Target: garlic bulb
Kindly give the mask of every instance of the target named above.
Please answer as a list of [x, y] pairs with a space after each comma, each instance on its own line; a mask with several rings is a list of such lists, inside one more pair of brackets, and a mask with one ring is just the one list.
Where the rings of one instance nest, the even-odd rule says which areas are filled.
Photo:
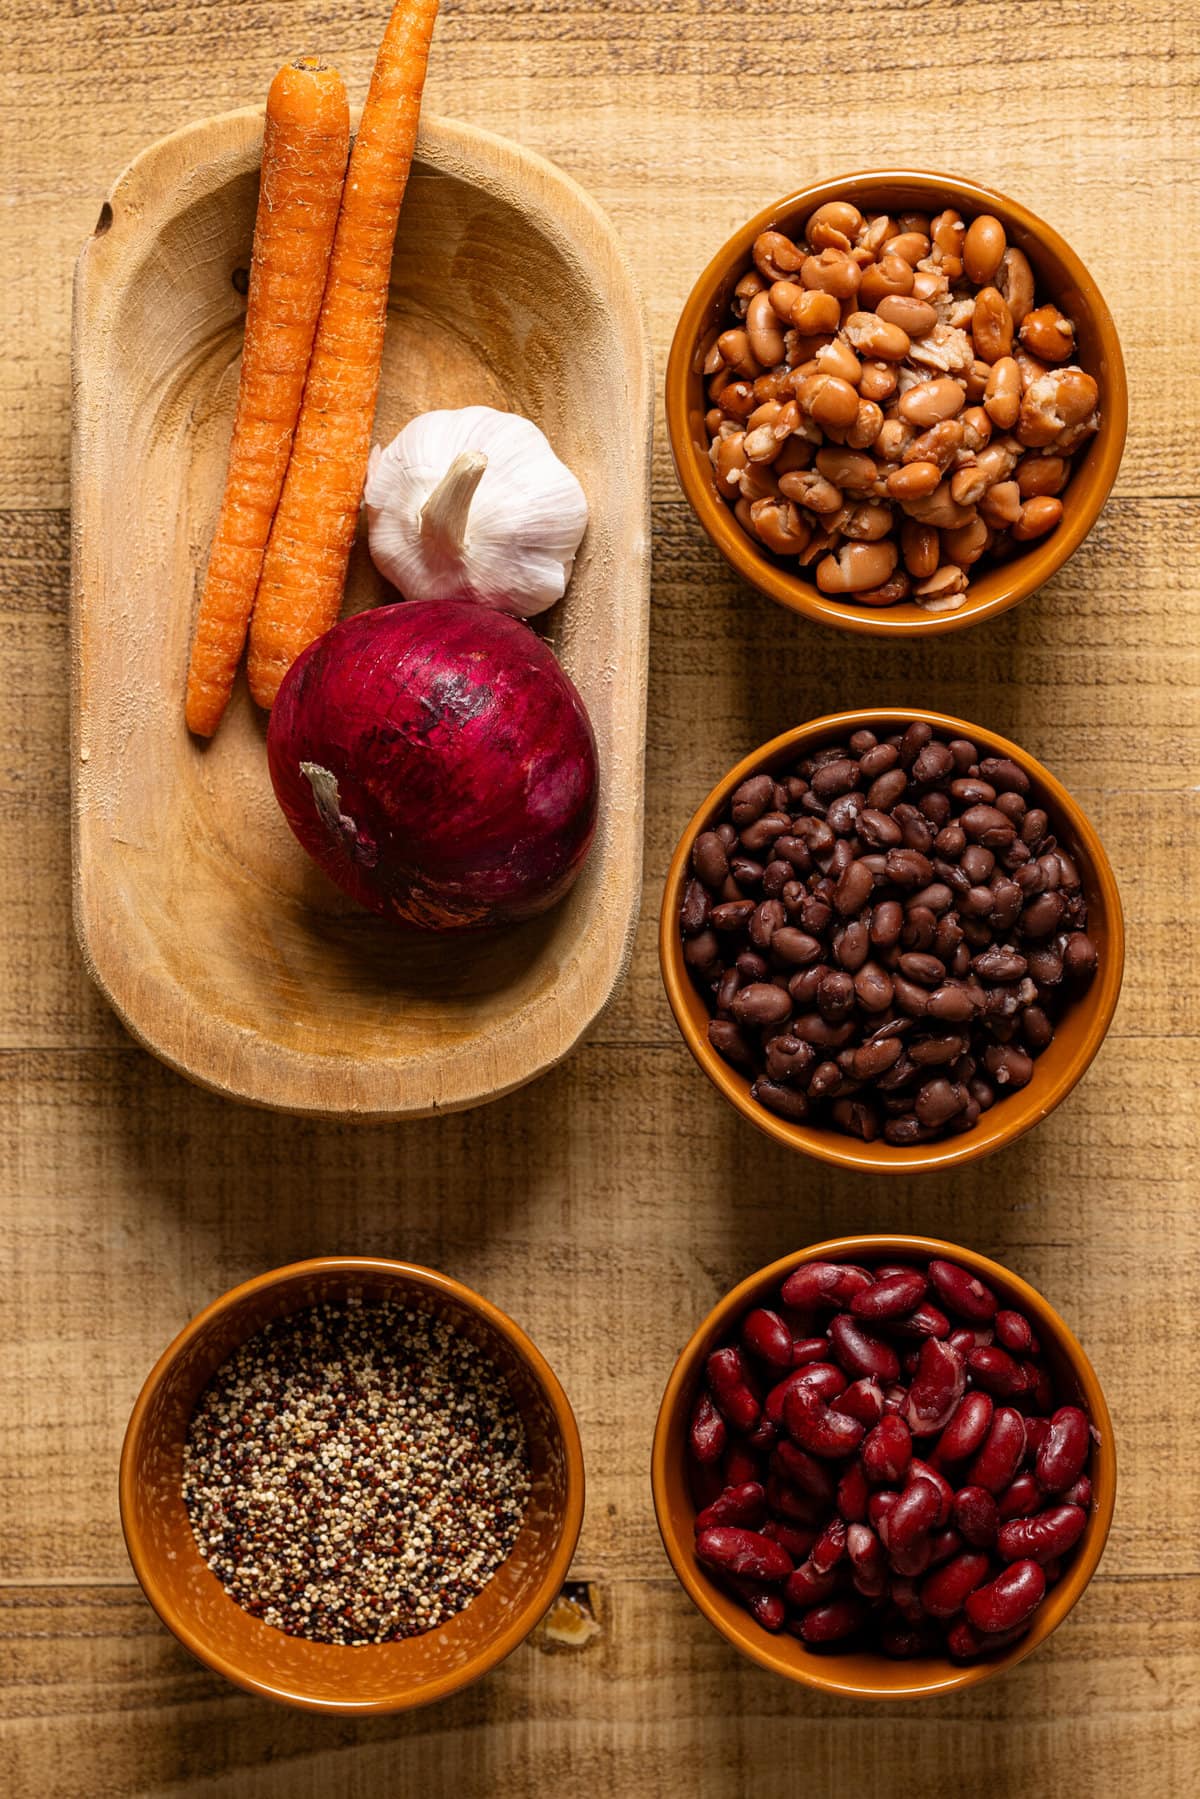
[[386, 448], [372, 449], [365, 492], [371, 557], [381, 572], [409, 600], [468, 598], [525, 619], [552, 606], [564, 592], [588, 518], [587, 502], [578, 480], [555, 455], [541, 429], [522, 416], [473, 405], [459, 410], [432, 411], [412, 419]]

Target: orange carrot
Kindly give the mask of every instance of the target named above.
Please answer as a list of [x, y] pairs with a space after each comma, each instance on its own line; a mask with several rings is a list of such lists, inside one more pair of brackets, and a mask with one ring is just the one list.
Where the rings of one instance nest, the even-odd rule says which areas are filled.
[[413, 155], [430, 41], [439, 0], [397, 0], [381, 45], [351, 156], [321, 312], [291, 459], [267, 549], [250, 634], [247, 675], [257, 704], [269, 708], [289, 667], [305, 647], [337, 621], [367, 468], [379, 381], [391, 266], [398, 218]]
[[186, 721], [192, 732], [209, 738], [217, 729], [230, 697], [249, 622], [271, 524], [284, 481], [322, 299], [345, 176], [349, 141], [348, 105], [341, 75], [316, 57], [305, 57], [280, 69], [269, 90], [237, 407], [223, 503], [210, 555], [191, 653], [186, 700]]

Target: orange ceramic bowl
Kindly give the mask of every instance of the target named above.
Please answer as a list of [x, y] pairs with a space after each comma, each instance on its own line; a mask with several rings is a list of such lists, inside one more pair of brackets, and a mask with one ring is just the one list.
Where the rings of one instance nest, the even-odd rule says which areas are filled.
[[[1127, 390], [1119, 339], [1110, 312], [1087, 269], [1058, 233], [1023, 206], [994, 191], [958, 177], [887, 169], [844, 175], [800, 189], [761, 211], [722, 246], [698, 280], [683, 309], [672, 344], [666, 378], [666, 419], [676, 468], [686, 496], [710, 539], [744, 580], [780, 604], [826, 624], [871, 635], [910, 637], [951, 632], [998, 614], [1029, 596], [1063, 565], [1095, 523], [1118, 472], [1127, 430]], [[702, 367], [709, 348], [728, 323], [728, 301], [738, 280], [752, 267], [751, 245], [762, 232], [772, 228], [797, 236], [816, 207], [834, 199], [847, 199], [865, 211], [935, 211], [954, 206], [966, 219], [987, 211], [1002, 220], [1008, 240], [1025, 251], [1034, 269], [1039, 301], [1054, 300], [1077, 324], [1077, 362], [1095, 378], [1100, 390], [1101, 430], [1074, 459], [1074, 471], [1063, 495], [1064, 516], [1056, 529], [1001, 565], [972, 575], [963, 607], [935, 615], [910, 602], [879, 610], [820, 593], [810, 572], [771, 556], [749, 538], [715, 489], [703, 419], [707, 403]]]
[[[1102, 1556], [1112, 1519], [1116, 1489], [1116, 1455], [1111, 1420], [1101, 1387], [1085, 1352], [1058, 1312], [1020, 1277], [982, 1255], [950, 1243], [917, 1236], [864, 1235], [831, 1240], [791, 1254], [750, 1276], [724, 1297], [699, 1327], [675, 1364], [660, 1407], [652, 1451], [652, 1492], [662, 1540], [677, 1577], [702, 1614], [742, 1653], [776, 1674], [826, 1693], [862, 1699], [910, 1699], [945, 1693], [975, 1685], [1017, 1664], [1034, 1651], [1064, 1619], [1085, 1590]], [[1090, 1417], [1096, 1434], [1089, 1470], [1093, 1484], [1093, 1504], [1085, 1531], [1060, 1579], [1040, 1605], [1027, 1636], [988, 1660], [963, 1665], [941, 1656], [899, 1662], [863, 1649], [817, 1653], [789, 1634], [771, 1635], [714, 1583], [694, 1555], [694, 1508], [686, 1467], [686, 1433], [708, 1353], [733, 1334], [744, 1312], [772, 1301], [784, 1279], [800, 1264], [817, 1260], [846, 1260], [863, 1264], [896, 1259], [927, 1261], [938, 1256], [957, 1261], [987, 1283], [1006, 1305], [1023, 1311], [1033, 1324], [1062, 1403], [1079, 1403]]]
[[[128, 1426], [121, 1459], [120, 1504], [126, 1543], [138, 1581], [162, 1621], [197, 1658], [245, 1690], [310, 1710], [351, 1715], [400, 1711], [444, 1698], [484, 1675], [521, 1643], [549, 1608], [562, 1586], [582, 1523], [585, 1476], [577, 1427], [564, 1391], [538, 1350], [507, 1316], [459, 1282], [422, 1267], [378, 1259], [336, 1257], [302, 1262], [261, 1275], [219, 1298], [188, 1325], [164, 1353], [144, 1385]], [[202, 1388], [232, 1352], [271, 1320], [320, 1303], [387, 1294], [430, 1306], [487, 1353], [507, 1380], [522, 1414], [530, 1453], [532, 1490], [525, 1522], [511, 1554], [479, 1596], [449, 1623], [424, 1635], [380, 1646], [342, 1647], [290, 1636], [250, 1616], [230, 1598], [200, 1557], [179, 1489], [187, 1425]]]
[[[679, 840], [666, 878], [660, 918], [660, 963], [670, 1005], [689, 1050], [720, 1092], [753, 1124], [780, 1143], [836, 1165], [864, 1171], [905, 1173], [945, 1168], [979, 1158], [1015, 1140], [1053, 1110], [1086, 1071], [1108, 1031], [1120, 991], [1124, 959], [1124, 932], [1119, 894], [1108, 858], [1087, 816], [1051, 773], [1023, 749], [993, 732], [957, 718], [915, 708], [862, 709], [818, 718], [780, 735], [740, 761], [702, 802]], [[986, 754], [1012, 758], [1031, 780], [1031, 797], [1051, 815], [1059, 838], [1079, 866], [1089, 910], [1089, 932], [1099, 948], [1099, 968], [1090, 985], [1064, 1015], [1048, 1048], [1038, 1057], [1033, 1078], [1025, 1088], [998, 1101], [968, 1133], [900, 1149], [882, 1142], [865, 1143], [834, 1130], [783, 1120], [751, 1097], [749, 1080], [714, 1051], [706, 1035], [710, 1014], [684, 963], [678, 917], [695, 837], [718, 821], [732, 792], [752, 773], [779, 771], [812, 752], [866, 727], [882, 733], [904, 728], [915, 720], [925, 720], [940, 734], [969, 738]]]

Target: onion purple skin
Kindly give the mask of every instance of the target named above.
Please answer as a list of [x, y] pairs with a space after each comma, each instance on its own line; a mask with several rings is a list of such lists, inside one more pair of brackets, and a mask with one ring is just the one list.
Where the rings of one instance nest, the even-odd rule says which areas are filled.
[[[594, 735], [581, 697], [545, 643], [525, 622], [469, 602], [443, 601], [396, 603], [344, 619], [302, 653], [285, 678], [271, 713], [267, 744], [270, 775], [278, 801], [297, 839], [330, 878], [361, 905], [396, 923], [439, 933], [516, 922], [546, 911], [564, 896], [577, 878], [594, 837], [597, 816], [598, 766]], [[301, 764], [315, 765], [321, 801]]]

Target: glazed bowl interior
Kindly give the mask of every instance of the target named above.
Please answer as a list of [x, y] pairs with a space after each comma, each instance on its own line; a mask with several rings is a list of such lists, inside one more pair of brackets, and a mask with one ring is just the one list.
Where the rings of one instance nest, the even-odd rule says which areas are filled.
[[[657, 1517], [666, 1552], [684, 1589], [706, 1618], [741, 1652], [776, 1674], [822, 1691], [861, 1699], [906, 1699], [937, 1695], [972, 1686], [1017, 1664], [1036, 1649], [1064, 1619], [1084, 1591], [1101, 1558], [1112, 1519], [1116, 1488], [1116, 1455], [1110, 1415], [1099, 1382], [1082, 1347], [1056, 1310], [1021, 1278], [982, 1255], [942, 1241], [920, 1237], [879, 1235], [842, 1238], [811, 1246], [758, 1271], [726, 1295], [703, 1322], [682, 1353], [669, 1380], [660, 1409], [653, 1446], [652, 1485]], [[848, 1260], [866, 1265], [895, 1258], [928, 1260], [936, 1256], [958, 1261], [993, 1288], [1004, 1304], [1023, 1311], [1032, 1321], [1061, 1403], [1081, 1403], [1096, 1429], [1090, 1468], [1094, 1503], [1085, 1531], [1062, 1576], [1043, 1601], [1026, 1636], [994, 1657], [964, 1666], [940, 1655], [899, 1662], [865, 1649], [817, 1652], [789, 1634], [771, 1635], [712, 1581], [695, 1556], [694, 1506], [686, 1471], [686, 1433], [708, 1353], [732, 1335], [747, 1309], [771, 1302], [784, 1278], [798, 1265], [815, 1260]]]
[[[1043, 585], [1076, 549], [1098, 517], [1119, 468], [1127, 426], [1127, 390], [1119, 340], [1111, 314], [1088, 270], [1058, 233], [1016, 201], [962, 178], [904, 171], [878, 171], [843, 176], [809, 186], [764, 209], [724, 244], [700, 277], [684, 306], [671, 349], [666, 380], [666, 415], [675, 465], [687, 497], [709, 538], [744, 579], [782, 605], [839, 628], [876, 635], [920, 636], [954, 631], [1004, 611]], [[1100, 431], [1076, 454], [1059, 527], [1002, 564], [972, 572], [964, 605], [955, 612], [929, 613], [910, 600], [881, 610], [819, 593], [810, 570], [801, 573], [752, 542], [718, 494], [708, 454], [704, 357], [729, 320], [728, 305], [735, 285], [753, 265], [751, 246], [762, 232], [772, 228], [797, 237], [817, 206], [834, 199], [848, 199], [865, 212], [936, 211], [953, 206], [967, 219], [987, 211], [1002, 220], [1008, 241], [1026, 252], [1034, 270], [1039, 303], [1052, 299], [1077, 324], [1076, 360], [1100, 385]]]
[[[1124, 931], [1119, 895], [1108, 858], [1086, 815], [1049, 771], [1020, 747], [993, 732], [957, 718], [917, 709], [865, 709], [820, 718], [786, 732], [743, 759], [722, 779], [697, 810], [678, 843], [666, 878], [660, 922], [660, 962], [671, 1008], [689, 1050], [723, 1095], [752, 1123], [784, 1145], [838, 1165], [867, 1171], [905, 1173], [952, 1166], [979, 1158], [1016, 1139], [1047, 1115], [1067, 1094], [1089, 1066], [1109, 1027], [1120, 991], [1124, 958]], [[751, 1097], [749, 1080], [715, 1052], [708, 1039], [709, 1010], [685, 966], [678, 917], [696, 835], [719, 822], [731, 794], [748, 776], [763, 771], [777, 774], [815, 750], [846, 739], [857, 729], [868, 728], [883, 736], [916, 720], [926, 720], [937, 733], [974, 740], [982, 754], [1012, 758], [1031, 779], [1031, 800], [1047, 809], [1061, 844], [1078, 863], [1089, 912], [1088, 930], [1098, 948], [1099, 968], [1090, 985], [1065, 1011], [1052, 1041], [1036, 1061], [1028, 1086], [999, 1100], [970, 1131], [935, 1142], [898, 1149], [879, 1140], [868, 1144], [832, 1129], [781, 1119]]]
[[[164, 1354], [144, 1386], [128, 1427], [121, 1463], [121, 1518], [135, 1573], [160, 1618], [197, 1658], [245, 1689], [309, 1709], [341, 1713], [398, 1711], [439, 1699], [476, 1679], [516, 1647], [544, 1614], [560, 1589], [579, 1533], [583, 1506], [583, 1468], [577, 1428], [562, 1388], [536, 1349], [504, 1314], [458, 1283], [424, 1268], [397, 1262], [333, 1258], [293, 1265], [260, 1277], [224, 1296], [189, 1325]], [[508, 1384], [523, 1419], [530, 1458], [531, 1496], [518, 1541], [491, 1581], [463, 1612], [438, 1629], [396, 1643], [355, 1647], [323, 1644], [289, 1636], [253, 1617], [231, 1599], [200, 1557], [181, 1495], [182, 1458], [188, 1423], [203, 1387], [233, 1351], [270, 1321], [321, 1303], [388, 1297], [443, 1317], [487, 1354]]]

